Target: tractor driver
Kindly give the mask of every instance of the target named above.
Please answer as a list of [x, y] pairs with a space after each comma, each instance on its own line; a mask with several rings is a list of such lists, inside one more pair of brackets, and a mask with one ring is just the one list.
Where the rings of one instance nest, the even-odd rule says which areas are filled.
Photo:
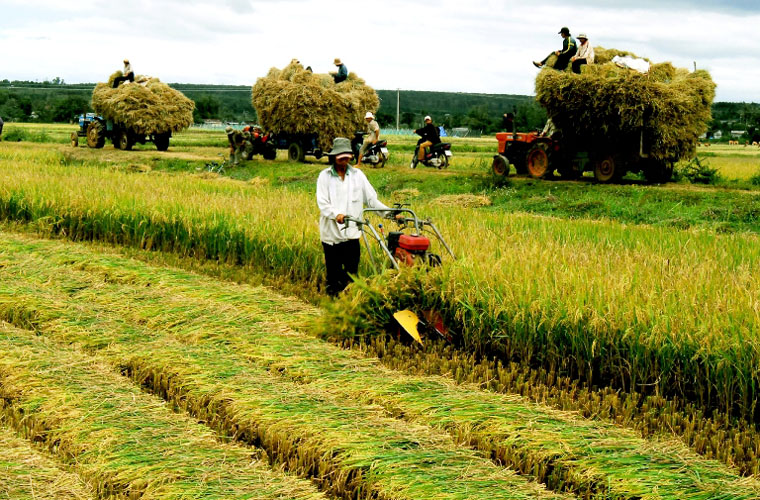
[[124, 68], [122, 72], [122, 76], [116, 77], [113, 83], [113, 88], [117, 88], [121, 82], [127, 81], [134, 82], [135, 78], [134, 77], [134, 73], [131, 64], [128, 59], [124, 59], [123, 64], [124, 62]]
[[372, 112], [368, 111], [365, 115], [365, 120], [367, 124], [367, 129], [368, 135], [365, 136], [361, 147], [359, 151], [357, 160], [356, 167], [360, 167], [364, 154], [371, 144], [376, 144], [379, 139], [380, 129], [378, 124]]
[[[377, 209], [392, 210], [378, 200], [376, 192], [362, 171], [353, 167], [349, 163], [353, 156], [351, 144], [348, 138], [339, 137], [334, 139], [331, 152], [327, 153], [331, 166], [321, 171], [318, 177], [316, 189], [317, 204], [320, 211], [319, 226], [321, 240], [325, 257], [326, 273], [326, 292], [332, 297], [336, 296], [351, 283], [351, 274], [357, 274], [360, 258], [360, 241], [361, 231], [354, 223], [346, 224], [345, 216], [361, 218], [364, 206]], [[398, 213], [397, 218], [404, 217]]]

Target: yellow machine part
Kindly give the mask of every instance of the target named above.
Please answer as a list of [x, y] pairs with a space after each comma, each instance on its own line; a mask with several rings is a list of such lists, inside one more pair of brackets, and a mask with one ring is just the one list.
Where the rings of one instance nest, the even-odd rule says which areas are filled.
[[415, 313], [409, 310], [402, 310], [393, 314], [393, 316], [402, 328], [417, 342], [421, 345], [423, 344], [418, 330], [419, 318]]

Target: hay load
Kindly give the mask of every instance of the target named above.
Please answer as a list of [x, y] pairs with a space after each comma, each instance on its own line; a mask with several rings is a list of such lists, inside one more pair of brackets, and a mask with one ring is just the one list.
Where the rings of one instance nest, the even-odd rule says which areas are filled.
[[178, 132], [190, 126], [193, 122], [194, 102], [181, 93], [155, 78], [138, 77], [134, 83], [125, 83], [116, 88], [112, 88], [114, 79], [122, 74], [119, 70], [110, 77], [108, 83], [97, 83], [92, 95], [92, 106], [97, 113], [105, 118], [128, 128], [134, 133], [144, 135]]
[[706, 131], [711, 117], [711, 106], [715, 93], [715, 85], [707, 71], [701, 70], [690, 72], [685, 69], [676, 69], [669, 63], [652, 64], [648, 73], [644, 74], [617, 65], [611, 61], [614, 56], [635, 56], [631, 53], [610, 49], [596, 48], [597, 64], [584, 66], [580, 75], [568, 71], [542, 70], [536, 78], [536, 100], [547, 110], [547, 114], [562, 133], [564, 140], [574, 141], [581, 147], [592, 151], [600, 145], [610, 145], [621, 152], [644, 151], [654, 161], [669, 162], [691, 158], [695, 152], [699, 136]]
[[379, 106], [379, 100], [376, 92], [354, 73], [349, 73], [347, 80], [338, 84], [334, 83], [332, 77], [327, 74], [316, 74], [305, 70], [301, 64], [294, 60], [283, 69], [272, 68], [266, 77], [259, 77], [252, 89], [252, 104], [264, 129], [273, 133], [302, 134], [318, 133], [318, 146], [328, 152], [335, 137], [353, 137], [354, 132], [364, 128], [364, 116], [367, 111], [375, 112]]

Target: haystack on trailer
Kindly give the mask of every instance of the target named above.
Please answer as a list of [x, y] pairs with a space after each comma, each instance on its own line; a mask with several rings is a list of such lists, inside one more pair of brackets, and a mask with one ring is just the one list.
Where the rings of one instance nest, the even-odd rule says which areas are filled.
[[298, 61], [294, 60], [283, 69], [272, 68], [266, 77], [259, 77], [252, 89], [252, 104], [264, 129], [272, 133], [278, 148], [288, 150], [289, 158], [294, 161], [303, 161], [306, 155], [313, 155], [318, 158], [331, 149], [332, 141], [335, 137], [353, 137], [356, 131], [365, 128], [364, 116], [367, 111], [375, 112], [379, 106], [379, 100], [373, 88], [365, 84], [364, 80], [351, 73], [345, 81], [335, 84], [331, 75], [313, 73], [304, 69]]
[[[135, 143], [153, 142], [159, 151], [167, 151], [172, 132], [178, 132], [190, 126], [193, 122], [194, 102], [156, 78], [138, 77], [135, 82], [124, 83], [113, 89], [113, 80], [122, 73], [117, 71], [109, 79], [109, 83], [98, 83], [93, 91], [92, 106], [98, 115], [80, 117], [80, 131], [78, 135], [86, 135], [88, 146], [95, 148], [103, 147], [106, 138], [111, 139], [115, 147], [124, 150], [130, 150]], [[72, 133], [72, 144], [76, 141]]]
[[[546, 110], [557, 131], [550, 138], [538, 135], [499, 134], [500, 152], [494, 159], [493, 170], [497, 173], [506, 173], [510, 162], [520, 167], [523, 160], [529, 174], [534, 177], [552, 177], [557, 170], [565, 178], [577, 178], [583, 171], [592, 170], [598, 182], [618, 181], [626, 172], [643, 172], [649, 180], [661, 182], [670, 180], [674, 162], [694, 157], [699, 136], [706, 130], [711, 117], [710, 110], [716, 87], [708, 72], [674, 68], [670, 63], [653, 64], [645, 75], [611, 62], [613, 56], [631, 54], [611, 49], [598, 48], [597, 64], [584, 66], [580, 75], [565, 71], [557, 71], [550, 68], [543, 69], [536, 78], [536, 99]], [[513, 144], [519, 140], [527, 144]]]

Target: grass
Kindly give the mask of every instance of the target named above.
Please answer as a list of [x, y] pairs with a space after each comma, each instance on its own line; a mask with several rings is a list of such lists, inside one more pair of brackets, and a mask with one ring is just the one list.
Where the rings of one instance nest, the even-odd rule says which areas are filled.
[[[115, 256], [75, 249], [72, 245], [37, 241], [12, 236], [4, 248], [3, 268], [16, 281], [16, 303], [0, 300], [3, 316], [22, 324], [14, 310], [37, 316], [29, 325], [44, 335], [106, 351], [137, 378], [209, 422], [225, 421], [243, 433], [242, 412], [255, 422], [280, 416], [304, 442], [315, 424], [308, 421], [308, 411], [324, 420], [332, 419], [340, 405], [358, 417], [353, 431], [369, 435], [356, 437], [366, 442], [375, 434], [362, 425], [363, 408], [377, 406], [408, 422], [408, 427], [431, 426], [448, 433], [461, 444], [473, 446], [497, 461], [536, 477], [556, 490], [567, 490], [585, 498], [638, 498], [654, 490], [663, 498], [755, 498], [759, 491], [752, 481], [741, 480], [717, 463], [697, 458], [680, 444], [649, 441], [610, 425], [588, 421], [510, 396], [499, 395], [453, 384], [437, 377], [410, 377], [383, 369], [375, 362], [283, 327], [287, 324], [304, 324], [315, 311], [261, 289], [224, 284], [183, 272], [159, 269]], [[274, 390], [288, 394], [288, 405], [275, 404], [264, 396]], [[346, 438], [332, 427], [325, 429], [334, 445], [346, 445]], [[304, 397], [308, 394], [336, 405], [330, 410]], [[238, 356], [251, 364], [243, 376], [234, 359]], [[267, 408], [266, 417], [250, 406], [253, 399]], [[208, 374], [215, 372], [219, 393], [213, 392]], [[246, 379], [257, 384], [257, 397], [244, 385]], [[193, 375], [191, 366], [205, 367]]]
[[95, 498], [89, 486], [75, 473], [71, 472], [38, 450], [32, 447], [30, 443], [16, 436], [11, 429], [0, 423], [0, 499], [33, 500], [41, 498], [64, 500], [91, 500]]
[[3, 324], [0, 328], [0, 389], [3, 397], [1, 411], [10, 424], [30, 440], [43, 443], [62, 460], [72, 465], [100, 497], [156, 499], [187, 498], [277, 498], [318, 499], [324, 497], [309, 483], [270, 470], [267, 465], [252, 459], [252, 449], [218, 442], [214, 434], [189, 418], [174, 414], [162, 401], [148, 395], [103, 364], [81, 353], [37, 337], [34, 333], [11, 328]]

